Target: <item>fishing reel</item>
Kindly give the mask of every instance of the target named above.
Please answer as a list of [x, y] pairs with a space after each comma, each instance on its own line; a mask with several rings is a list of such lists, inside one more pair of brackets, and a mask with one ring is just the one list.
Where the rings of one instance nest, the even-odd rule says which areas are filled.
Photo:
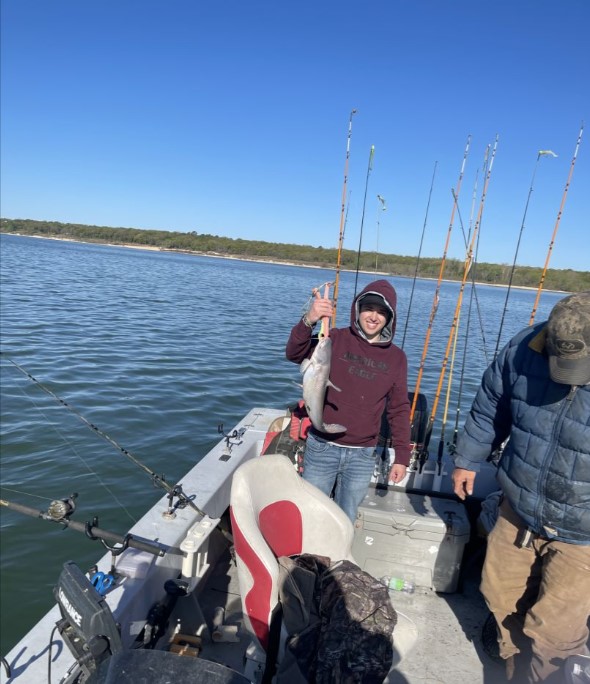
[[48, 507], [47, 514], [50, 520], [57, 522], [69, 519], [76, 509], [75, 500], [78, 496], [78, 493], [73, 493], [68, 499], [53, 500]]

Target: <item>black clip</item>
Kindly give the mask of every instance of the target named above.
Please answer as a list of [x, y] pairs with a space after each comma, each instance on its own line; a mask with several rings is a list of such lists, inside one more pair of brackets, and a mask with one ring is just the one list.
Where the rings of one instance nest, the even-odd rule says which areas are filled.
[[[195, 495], [187, 496], [184, 492], [181, 484], [176, 484], [173, 489], [168, 492], [168, 513], [170, 514], [179, 509], [183, 509], [191, 504], [195, 497]], [[176, 503], [173, 502], [176, 497], [178, 499]]]
[[[118, 546], [112, 546], [107, 543], [105, 539], [93, 533], [93, 528], [98, 527], [99, 521], [98, 517], [94, 515], [92, 522], [88, 521], [85, 522], [85, 535], [90, 539], [94, 541], [98, 540], [109, 551], [110, 551], [113, 557], [119, 555], [129, 547], [129, 542], [132, 538], [132, 534], [127, 533]], [[114, 570], [114, 564], [113, 566], [113, 572]]]
[[[230, 433], [224, 433], [223, 423], [219, 423], [217, 429], [218, 433], [225, 437], [226, 448], [229, 449], [235, 444], [241, 444], [241, 438], [247, 429], [241, 428], [239, 431], [235, 429]], [[231, 440], [237, 440], [232, 444]]]

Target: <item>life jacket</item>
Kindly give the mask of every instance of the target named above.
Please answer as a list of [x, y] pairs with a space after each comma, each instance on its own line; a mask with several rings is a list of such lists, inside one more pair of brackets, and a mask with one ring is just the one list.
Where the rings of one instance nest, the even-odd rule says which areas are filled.
[[[268, 428], [260, 455], [278, 453], [286, 455], [291, 459], [299, 473], [303, 473], [303, 460], [307, 435], [311, 425], [303, 400], [288, 405], [286, 414], [274, 420]], [[414, 420], [411, 432], [411, 443], [413, 458], [421, 451], [423, 444], [429, 416], [426, 397], [421, 392], [418, 397]], [[381, 428], [376, 451], [380, 457], [376, 464], [375, 481], [386, 484], [388, 475], [391, 465], [387, 448], [390, 444], [390, 430], [387, 421], [386, 411], [382, 416]], [[413, 393], [409, 392], [409, 400], [413, 401]]]
[[275, 419], [268, 428], [260, 455], [269, 454], [284, 454], [290, 458], [299, 473], [303, 472], [303, 455], [305, 448], [305, 441], [311, 425], [303, 400], [287, 407], [286, 415]]

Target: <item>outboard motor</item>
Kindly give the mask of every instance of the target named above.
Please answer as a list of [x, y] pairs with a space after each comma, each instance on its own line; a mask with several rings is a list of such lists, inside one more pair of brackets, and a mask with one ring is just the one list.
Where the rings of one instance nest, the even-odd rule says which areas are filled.
[[64, 565], [54, 592], [62, 617], [57, 626], [60, 635], [74, 656], [80, 668], [83, 682], [90, 676], [100, 664], [112, 655], [122, 651], [122, 644], [120, 634], [112, 613], [104, 597], [100, 595], [90, 581], [73, 561], [68, 561]]

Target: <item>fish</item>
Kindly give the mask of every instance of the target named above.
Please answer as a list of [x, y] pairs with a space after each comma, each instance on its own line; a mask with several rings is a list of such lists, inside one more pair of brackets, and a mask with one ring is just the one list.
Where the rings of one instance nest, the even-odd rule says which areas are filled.
[[324, 424], [323, 417], [324, 400], [328, 385], [337, 391], [342, 391], [329, 380], [332, 350], [331, 339], [327, 336], [320, 339], [310, 359], [304, 360], [299, 367], [302, 375], [303, 397], [305, 407], [312, 424], [318, 431], [326, 433], [342, 433], [347, 431], [344, 426], [336, 424]]

